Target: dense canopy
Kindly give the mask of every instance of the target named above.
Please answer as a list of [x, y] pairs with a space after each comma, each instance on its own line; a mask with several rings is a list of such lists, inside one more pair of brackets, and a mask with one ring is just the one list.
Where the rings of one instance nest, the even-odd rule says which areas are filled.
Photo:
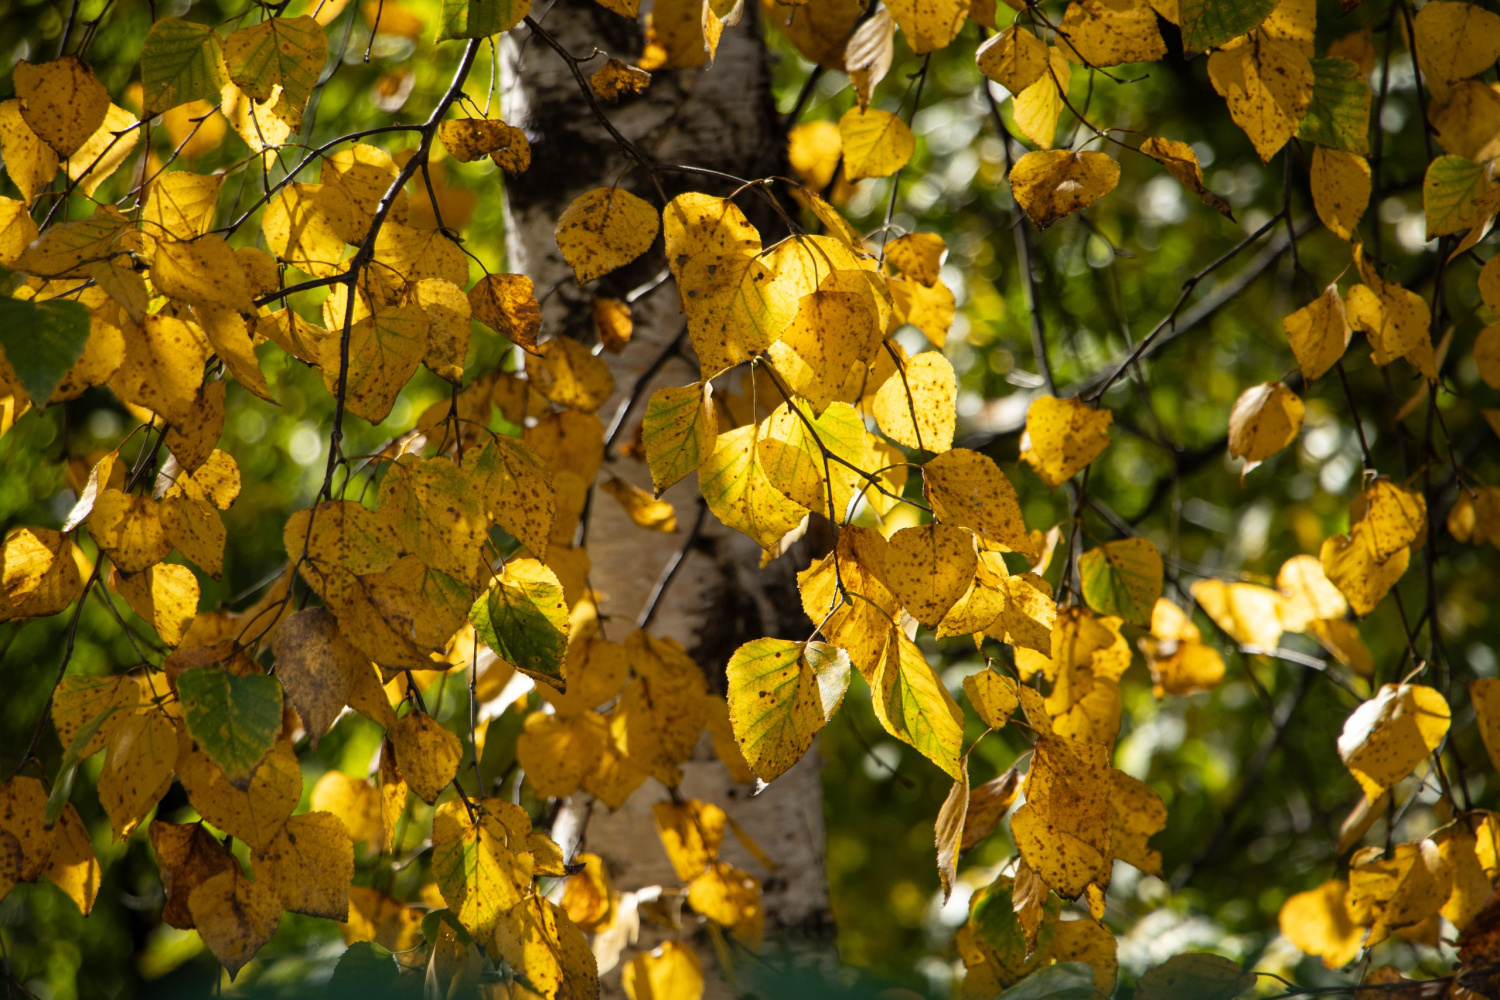
[[701, 0], [437, 0], [47, 0], [0, 6], [0, 382], [0, 951], [8, 996], [95, 997], [337, 994], [693, 1000], [728, 992], [1036, 998], [1298, 996], [1500, 997], [1500, 554], [1500, 269], [1490, 232], [1500, 212], [1500, 16], [1481, 2], [1392, 0]]

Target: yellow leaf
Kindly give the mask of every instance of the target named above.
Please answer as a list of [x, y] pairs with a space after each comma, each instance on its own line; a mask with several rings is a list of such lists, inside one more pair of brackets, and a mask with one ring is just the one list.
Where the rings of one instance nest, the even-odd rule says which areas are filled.
[[1320, 558], [1325, 574], [1346, 598], [1356, 615], [1365, 616], [1373, 610], [1405, 572], [1410, 560], [1410, 550], [1404, 547], [1383, 560], [1375, 555], [1376, 546], [1372, 526], [1365, 520], [1351, 526], [1350, 534], [1333, 536], [1325, 540], [1320, 551]]
[[173, 547], [166, 535], [160, 517], [158, 504], [148, 496], [125, 493], [119, 490], [107, 489], [100, 494], [88, 519], [91, 534], [94, 540], [120, 570], [127, 573], [139, 572], [165, 558]]
[[1091, 881], [1105, 887], [1110, 878], [1111, 838], [1111, 799], [1114, 789], [1106, 746], [1046, 734], [1038, 736], [1034, 759], [1026, 785], [1027, 803], [1011, 817], [1011, 830], [1018, 848], [1028, 863], [1058, 895], [1073, 898], [1080, 896]]
[[624, 266], [643, 254], [655, 240], [660, 224], [657, 212], [649, 203], [620, 187], [595, 188], [574, 199], [559, 218], [555, 234], [559, 250], [574, 272], [580, 285]]
[[233, 978], [274, 934], [281, 916], [281, 901], [267, 880], [251, 881], [245, 877], [236, 861], [229, 869], [207, 878], [192, 889], [188, 896], [188, 906], [195, 927], [209, 949]]
[[899, 322], [909, 323], [921, 330], [936, 347], [943, 347], [954, 319], [955, 301], [952, 292], [941, 282], [928, 287], [914, 281], [899, 277], [890, 277], [887, 282], [893, 301], [893, 309]]
[[361, 886], [355, 886], [350, 888], [350, 914], [348, 922], [341, 925], [340, 929], [345, 942], [372, 941], [389, 951], [405, 953], [419, 948], [423, 940], [421, 926], [425, 911], [419, 907], [405, 905], [377, 890]]
[[1061, 47], [1049, 47], [1047, 70], [1038, 79], [1016, 95], [1013, 104], [1014, 121], [1019, 131], [1034, 143], [1044, 149], [1050, 149], [1053, 144], [1057, 123], [1069, 93], [1073, 67]]
[[1328, 579], [1319, 560], [1312, 555], [1298, 555], [1287, 560], [1278, 572], [1277, 587], [1283, 597], [1277, 609], [1283, 629], [1292, 632], [1304, 632], [1317, 620], [1343, 619], [1348, 610], [1348, 603], [1338, 590]]
[[650, 530], [668, 533], [677, 532], [676, 513], [670, 503], [653, 498], [651, 494], [632, 485], [617, 477], [613, 477], [600, 484], [600, 488], [615, 498], [630, 519], [639, 526]]
[[700, 467], [714, 452], [718, 435], [717, 418], [711, 402], [713, 385], [707, 381], [680, 387], [665, 387], [654, 391], [648, 401], [642, 425], [642, 444], [651, 471], [654, 489], [658, 496], [669, 487]]
[[[389, 153], [376, 147], [361, 143], [355, 143], [323, 158], [321, 176], [329, 207], [327, 214], [329, 224], [338, 229], [345, 240], [352, 242], [363, 242], [381, 202], [399, 175], [400, 168]], [[392, 201], [386, 217], [392, 222], [404, 223], [408, 220], [409, 201], [404, 191], [399, 191]]]
[[[1295, 312], [1283, 318], [1282, 325], [1289, 339], [1290, 345], [1305, 379], [1310, 382], [1327, 372], [1342, 356], [1352, 335], [1343, 299], [1339, 295], [1336, 284], [1330, 284], [1318, 298]], [[1323, 152], [1320, 146], [1315, 154]]]
[[653, 950], [639, 954], [622, 969], [622, 986], [629, 1000], [700, 1000], [704, 991], [704, 978], [700, 961], [692, 948], [673, 941], [666, 941]]
[[7, 835], [5, 868], [0, 877], [0, 883], [7, 891], [15, 881], [33, 881], [44, 871], [55, 848], [54, 834], [44, 825], [48, 793], [38, 779], [25, 776], [14, 776], [0, 787], [0, 834]]
[[128, 710], [140, 705], [149, 692], [132, 675], [119, 676], [70, 676], [63, 679], [55, 693], [51, 709], [51, 715], [60, 743], [69, 748], [82, 728], [110, 709], [116, 710], [105, 719], [79, 753], [79, 759], [87, 758], [106, 747], [115, 728], [128, 717]]
[[462, 385], [464, 364], [468, 351], [472, 312], [466, 293], [457, 285], [442, 279], [431, 278], [415, 281], [409, 290], [412, 302], [424, 312], [429, 322], [426, 346], [422, 362], [430, 371], [454, 385]]
[[962, 712], [915, 644], [899, 629], [892, 629], [884, 656], [871, 683], [872, 704], [877, 718], [889, 734], [913, 747], [955, 779], [958, 775], [963, 726]]
[[1083, 918], [1058, 921], [1056, 925], [1050, 957], [1057, 962], [1085, 962], [1093, 968], [1094, 987], [1098, 995], [1108, 996], [1114, 991], [1118, 972], [1117, 945], [1115, 935], [1094, 919]]
[[1002, 729], [1019, 704], [1016, 681], [988, 667], [965, 678], [963, 682], [964, 691], [985, 725], [992, 729]]
[[1015, 165], [1009, 176], [1012, 192], [1017, 202], [1036, 226], [1044, 229], [1063, 217], [1085, 208], [1116, 188], [1120, 175], [1119, 164], [1105, 154], [1091, 151], [1075, 152], [1059, 150], [1026, 153]]
[[763, 422], [757, 446], [759, 465], [772, 485], [798, 504], [823, 515], [836, 523], [844, 521], [859, 480], [856, 469], [864, 458], [866, 432], [862, 417], [847, 403], [833, 403], [817, 418], [799, 400], [794, 411], [791, 404], [782, 404]]
[[946, 253], [946, 245], [939, 234], [918, 232], [905, 235], [890, 241], [884, 247], [887, 262], [899, 270], [908, 278], [924, 286], [931, 287], [938, 282], [943, 259]]
[[91, 276], [97, 265], [125, 253], [127, 248], [134, 248], [137, 238], [127, 219], [112, 206], [103, 205], [87, 218], [55, 224], [25, 249], [15, 263], [17, 269], [38, 276], [52, 278]]
[[514, 342], [529, 352], [536, 353], [536, 337], [540, 330], [541, 316], [531, 280], [522, 274], [488, 274], [469, 290], [468, 295], [473, 317]]
[[339, 273], [348, 237], [355, 234], [355, 208], [343, 191], [334, 185], [295, 183], [285, 186], [262, 212], [261, 227], [268, 249], [279, 258], [297, 268], [317, 277], [329, 277]]
[[1432, 839], [1396, 845], [1388, 859], [1380, 848], [1364, 848], [1351, 857], [1349, 907], [1356, 923], [1370, 927], [1365, 947], [1373, 947], [1387, 938], [1391, 932], [1414, 927], [1438, 913], [1451, 892], [1452, 873]]
[[[1008, 578], [1005, 582], [1005, 608], [997, 625], [1003, 628], [1005, 635], [996, 637], [1010, 644], [1044, 653], [1051, 653], [1052, 633], [1057, 618], [1057, 607], [1051, 586], [1046, 580], [1032, 573], [1022, 573]], [[995, 634], [996, 626], [992, 625], [989, 634]]]
[[1449, 729], [1450, 710], [1443, 696], [1433, 688], [1408, 684], [1385, 684], [1374, 697], [1363, 703], [1348, 717], [1338, 741], [1339, 754], [1369, 797], [1374, 798], [1404, 778], [1439, 745]]
[[237, 789], [201, 748], [188, 744], [184, 735], [184, 747], [178, 760], [178, 776], [193, 806], [206, 821], [244, 841], [254, 850], [262, 849], [271, 843], [299, 802], [302, 788], [301, 770], [290, 743], [279, 741], [256, 769], [246, 790]]
[[1442, 861], [1448, 866], [1452, 874], [1452, 890], [1441, 911], [1442, 915], [1461, 930], [1466, 929], [1481, 910], [1495, 889], [1478, 855], [1478, 838], [1468, 825], [1469, 818], [1461, 818], [1434, 832], [1432, 838], [1438, 845]]
[[1048, 69], [1050, 59], [1048, 46], [1037, 38], [1035, 34], [1016, 23], [988, 39], [980, 45], [976, 53], [977, 66], [985, 76], [1004, 87], [1013, 94], [1019, 94], [1039, 80]]
[[138, 119], [123, 108], [110, 104], [102, 124], [76, 152], [66, 159], [66, 170], [71, 180], [77, 182], [77, 188], [87, 196], [92, 196], [97, 190], [130, 156], [139, 140], [140, 134]]
[[543, 345], [537, 353], [528, 357], [525, 366], [528, 377], [539, 392], [557, 405], [591, 413], [599, 409], [614, 391], [614, 380], [607, 364], [579, 341], [565, 335], [554, 337]]
[[[788, 161], [795, 175], [809, 187], [819, 191], [826, 189], [833, 180], [842, 152], [842, 139], [836, 122], [824, 121], [801, 121], [788, 132]], [[0, 106], [0, 117], [4, 107]]]
[[919, 527], [904, 528], [892, 535], [885, 567], [885, 578], [892, 591], [917, 621], [930, 628], [935, 628], [944, 615], [966, 591], [975, 575], [977, 563], [973, 536], [962, 529], [948, 524], [934, 523]]
[[1368, 284], [1351, 286], [1347, 294], [1347, 314], [1350, 325], [1366, 334], [1373, 350], [1373, 359], [1377, 365], [1385, 365], [1430, 342], [1430, 309], [1422, 297], [1398, 285], [1381, 282], [1375, 287]]
[[142, 216], [147, 231], [181, 240], [191, 240], [205, 234], [212, 224], [218, 196], [225, 178], [222, 174], [202, 175], [184, 171], [173, 171], [157, 178], [151, 185]]
[[1263, 162], [1268, 162], [1295, 133], [1311, 102], [1315, 78], [1309, 58], [1296, 43], [1267, 36], [1264, 31], [1258, 30], [1231, 42], [1209, 56], [1209, 78], [1215, 90], [1226, 99], [1231, 117], [1247, 135]]
[[1343, 879], [1333, 879], [1315, 889], [1293, 895], [1282, 906], [1278, 919], [1281, 932], [1298, 948], [1306, 953], [1322, 957], [1325, 966], [1333, 970], [1351, 962], [1362, 946], [1365, 929], [1355, 924], [1348, 905], [1348, 885]]
[[858, 378], [869, 362], [884, 356], [880, 348], [891, 306], [880, 296], [890, 291], [877, 288], [862, 271], [836, 270], [817, 289], [801, 297], [795, 315], [769, 350], [777, 372], [793, 391], [807, 399], [817, 413], [835, 400], [854, 398], [849, 388], [851, 377]]
[[253, 855], [252, 862], [258, 876], [263, 876], [278, 894], [282, 908], [289, 911], [343, 922], [348, 919], [350, 884], [354, 875], [353, 844], [349, 833], [340, 818], [328, 812], [311, 812], [290, 818], [267, 846]]
[[415, 282], [425, 279], [442, 279], [461, 287], [468, 282], [468, 260], [454, 239], [441, 230], [402, 225], [388, 219], [377, 234], [374, 252], [375, 267], [368, 273], [376, 280], [398, 289], [403, 282]]
[[211, 577], [218, 579], [221, 573], [226, 532], [218, 512], [206, 501], [181, 496], [167, 499], [160, 507], [160, 519], [167, 541], [186, 558]]
[[43, 528], [16, 527], [7, 531], [0, 553], [0, 620], [48, 616], [62, 611], [82, 595], [83, 584], [70, 542], [63, 533]]
[[537, 711], [527, 716], [523, 731], [518, 738], [516, 753], [517, 759], [538, 795], [551, 798], [562, 798], [575, 792], [598, 764], [608, 744], [608, 729], [603, 719], [595, 713], [586, 711], [565, 717]]
[[1481, 737], [1493, 766], [1500, 770], [1500, 737], [1500, 679], [1490, 678], [1482, 678], [1469, 683], [1469, 689]]
[[1108, 429], [1114, 420], [1111, 411], [1091, 408], [1079, 397], [1060, 399], [1041, 395], [1028, 407], [1025, 433], [1022, 440], [1020, 457], [1031, 465], [1049, 489], [1055, 489], [1093, 461], [1109, 443]]
[[684, 882], [690, 881], [706, 870], [718, 857], [724, 838], [727, 819], [725, 812], [713, 803], [690, 799], [679, 802], [665, 801], [654, 804], [652, 810], [659, 836], [677, 875]]
[[[348, 367], [342, 378], [347, 410], [374, 423], [380, 423], [388, 416], [400, 392], [423, 359], [427, 346], [428, 318], [419, 305], [384, 306], [352, 323], [348, 340]], [[319, 343], [319, 359], [325, 386], [330, 393], [338, 393], [341, 381], [341, 336], [330, 336]]]
[[88, 916], [97, 900], [102, 874], [87, 828], [75, 807], [70, 803], [65, 806], [52, 832], [53, 843], [51, 852], [42, 874], [74, 901], [83, 916]]
[[1162, 877], [1161, 854], [1147, 846], [1151, 837], [1165, 829], [1168, 817], [1166, 807], [1158, 793], [1145, 783], [1117, 769], [1111, 769], [1112, 792], [1111, 797], [1111, 852], [1115, 858], [1125, 861], [1144, 873]]
[[179, 762], [179, 735], [171, 720], [161, 711], [153, 707], [131, 712], [112, 727], [104, 765], [99, 778], [100, 801], [110, 818], [115, 837], [121, 839], [127, 837], [166, 792]]
[[396, 721], [396, 725], [389, 730], [389, 737], [395, 749], [395, 759], [407, 784], [424, 802], [432, 803], [455, 776], [463, 756], [463, 746], [455, 735], [422, 711], [414, 710]]
[[126, 576], [116, 575], [114, 582], [116, 589], [136, 613], [152, 624], [165, 644], [176, 647], [197, 614], [200, 594], [197, 578], [189, 568], [175, 564], [158, 563], [137, 574]]
[[502, 435], [495, 438], [482, 449], [465, 453], [462, 470], [483, 506], [497, 523], [534, 553], [545, 555], [548, 547], [547, 538], [556, 516], [557, 503], [550, 474], [544, 461], [524, 443]]
[[729, 716], [736, 739], [747, 762], [761, 781], [772, 782], [800, 759], [839, 706], [849, 681], [850, 662], [847, 653], [824, 643], [804, 643], [766, 638], [751, 641], [739, 647], [730, 659], [727, 670]]
[[1199, 196], [1203, 203], [1232, 218], [1232, 212], [1229, 202], [1206, 188], [1196, 153], [1188, 143], [1160, 138], [1148, 138], [1139, 147], [1140, 151], [1163, 164], [1169, 173], [1187, 188]]
[[582, 870], [571, 876], [565, 884], [561, 907], [573, 922], [586, 932], [593, 933], [603, 930], [613, 922], [615, 914], [614, 891], [601, 856], [590, 852], [579, 852], [574, 857], [574, 865], [582, 865]]
[[764, 912], [759, 881], [748, 873], [723, 862], [716, 862], [688, 885], [688, 903], [699, 914], [728, 929], [737, 940], [752, 949], [759, 949], [763, 936]]
[[1405, 548], [1418, 543], [1426, 531], [1426, 502], [1423, 495], [1413, 490], [1399, 486], [1386, 477], [1378, 477], [1369, 484], [1352, 505], [1351, 521], [1368, 523], [1372, 554], [1376, 560], [1384, 560]]
[[1031, 543], [1026, 531], [1015, 489], [1002, 471], [986, 456], [968, 449], [956, 448], [939, 455], [923, 467], [926, 489], [935, 517], [944, 522], [972, 529], [990, 541], [1024, 553], [1032, 553]]
[[7, 175], [16, 186], [26, 204], [33, 202], [36, 194], [50, 183], [58, 169], [58, 155], [34, 133], [23, 117], [20, 100], [17, 98], [0, 102], [0, 156], [5, 162]]
[[651, 82], [651, 75], [645, 71], [627, 64], [617, 58], [610, 58], [597, 70], [590, 75], [590, 85], [597, 96], [612, 103], [617, 102], [623, 97], [644, 92]]
[[378, 850], [383, 844], [380, 797], [376, 788], [367, 781], [356, 779], [336, 770], [328, 770], [320, 777], [310, 793], [310, 809], [336, 816], [354, 843], [367, 843]]
[[476, 813], [468, 802], [456, 799], [442, 803], [433, 815], [433, 873], [445, 900], [462, 925], [477, 938], [490, 934], [500, 919], [501, 913], [517, 905], [531, 882], [530, 856], [517, 857], [525, 846], [524, 835], [514, 839], [514, 833], [491, 808], [496, 799], [482, 800]]
[[915, 140], [909, 128], [899, 116], [883, 110], [851, 108], [840, 119], [839, 123], [845, 176], [852, 181], [864, 178], [889, 176], [902, 168], [910, 159], [915, 149]]
[[1281, 604], [1281, 596], [1271, 588], [1245, 583], [1231, 583], [1215, 579], [1205, 579], [1195, 582], [1190, 589], [1193, 598], [1210, 618], [1236, 643], [1274, 649], [1280, 641], [1282, 628], [1278, 612]]
[[1303, 423], [1305, 408], [1301, 399], [1281, 382], [1267, 382], [1247, 389], [1236, 400], [1229, 417], [1228, 449], [1231, 456], [1244, 459], [1246, 472], [1283, 449], [1295, 439]]
[[21, 60], [13, 69], [15, 90], [20, 100], [20, 113], [30, 129], [60, 157], [66, 160], [79, 151], [104, 122], [110, 107], [109, 95], [92, 70], [71, 54], [48, 63], [34, 64]]
[[1368, 162], [1361, 155], [1316, 146], [1312, 155], [1311, 184], [1315, 210], [1325, 226], [1341, 239], [1348, 241], [1354, 238], [1356, 228], [1368, 206], [1371, 190], [1371, 172]]
[[872, 409], [878, 426], [889, 438], [902, 445], [939, 454], [951, 448], [955, 424], [956, 380], [951, 363], [939, 352], [929, 351], [914, 356], [882, 385], [876, 394]]
[[767, 550], [774, 549], [785, 534], [798, 526], [808, 514], [805, 508], [789, 499], [772, 485], [758, 455], [757, 444], [760, 428], [754, 423], [718, 435], [714, 451], [698, 469], [699, 489], [708, 505], [722, 523], [747, 535]]
[[919, 55], [944, 48], [955, 39], [966, 22], [969, 9], [968, 0], [899, 0], [890, 7], [891, 14], [904, 34], [913, 53]]
[[621, 353], [630, 342], [633, 332], [633, 323], [630, 304], [624, 300], [603, 296], [595, 296], [591, 304], [595, 330], [604, 349], [616, 354]]
[[1154, 61], [1166, 55], [1166, 46], [1157, 27], [1156, 14], [1145, 0], [1073, 0], [1066, 9], [1058, 31], [1065, 40], [1062, 47], [1071, 59], [1096, 67], [1107, 67], [1131, 62]]
[[1479, 74], [1500, 56], [1500, 17], [1478, 6], [1456, 2], [1435, 2], [1424, 6], [1413, 20], [1414, 39], [1418, 63], [1424, 75], [1443, 83], [1459, 80]]

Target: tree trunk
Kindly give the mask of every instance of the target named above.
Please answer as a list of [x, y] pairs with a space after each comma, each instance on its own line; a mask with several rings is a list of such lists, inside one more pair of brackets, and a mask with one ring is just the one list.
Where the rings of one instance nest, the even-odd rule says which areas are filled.
[[[606, 471], [649, 490], [646, 466], [618, 454], [637, 424], [651, 390], [699, 380], [689, 347], [648, 374], [685, 328], [675, 283], [668, 279], [660, 243], [637, 262], [580, 290], [553, 237], [556, 220], [573, 198], [593, 188], [618, 184], [657, 204], [660, 198], [646, 170], [631, 164], [593, 114], [566, 62], [538, 37], [507, 43], [504, 118], [527, 131], [534, 148], [530, 171], [507, 182], [507, 242], [511, 268], [532, 278], [543, 301], [544, 332], [594, 343], [590, 303], [594, 294], [618, 297], [660, 283], [633, 301], [634, 337], [621, 355], [605, 354], [617, 382], [614, 398], [599, 412], [607, 428], [619, 421], [621, 431], [607, 455]], [[793, 575], [807, 555], [792, 552], [761, 570], [759, 547], [702, 510], [693, 477], [664, 494], [677, 511], [679, 534], [655, 535], [632, 524], [615, 502], [597, 490], [585, 516], [592, 586], [602, 594], [601, 607], [611, 639], [630, 632], [678, 551], [686, 551], [649, 622], [652, 634], [677, 638], [708, 673], [711, 689], [723, 693], [725, 664], [739, 644], [757, 637], [806, 635], [811, 626], [801, 612]], [[660, 70], [645, 93], [604, 109], [616, 127], [657, 162], [710, 168], [750, 179], [779, 172], [784, 147], [770, 93], [769, 69], [753, 2], [740, 25], [724, 31], [714, 65], [698, 70]], [[733, 781], [703, 740], [697, 757], [685, 765], [681, 795], [719, 804], [777, 864], [769, 873], [730, 837], [724, 859], [763, 879], [767, 941], [830, 937], [820, 776], [816, 750], [759, 796]], [[630, 891], [654, 885], [679, 886], [655, 831], [650, 805], [669, 797], [666, 788], [650, 779], [615, 815], [579, 796], [567, 804], [555, 830], [566, 851], [576, 850], [579, 830], [586, 848], [602, 856], [618, 890]], [[639, 26], [587, 0], [558, 0], [542, 24], [568, 51], [579, 57], [597, 48], [630, 61], [643, 42]], [[718, 179], [659, 171], [667, 197], [694, 188], [728, 196], [734, 185]], [[708, 997], [733, 995], [703, 934], [693, 935], [706, 974]], [[643, 925], [639, 947], [648, 948], [670, 932]], [[605, 995], [618, 995], [620, 970], [603, 976]], [[635, 405], [621, 421], [620, 408], [634, 397]]]

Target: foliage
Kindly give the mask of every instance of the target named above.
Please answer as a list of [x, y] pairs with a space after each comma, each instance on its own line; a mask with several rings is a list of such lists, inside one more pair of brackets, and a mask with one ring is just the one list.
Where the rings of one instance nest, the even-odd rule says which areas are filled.
[[[0, 883], [8, 985], [78, 995], [203, 988], [223, 972], [243, 990], [331, 976], [330, 988], [586, 997], [616, 965], [629, 996], [696, 999], [706, 987], [694, 927], [718, 945], [719, 975], [773, 976], [754, 957], [767, 933], [759, 878], [720, 857], [732, 819], [677, 789], [704, 730], [735, 780], [773, 782], [822, 741], [835, 909], [846, 960], [967, 997], [1237, 997], [1275, 975], [1313, 987], [1493, 995], [1500, 816], [1482, 808], [1500, 786], [1500, 697], [1491, 614], [1499, 524], [1500, 267], [1485, 257], [1500, 198], [1494, 178], [1500, 17], [1470, 2], [1109, 1], [779, 4], [604, 4], [643, 32], [634, 51], [569, 54], [527, 2], [291, 3], [270, 6], [46, 4], [4, 11], [17, 42], [0, 124], [8, 188], [0, 203], [1, 638], [15, 695], [6, 706]], [[556, 247], [580, 288], [646, 258], [674, 282], [699, 380], [654, 391], [617, 384], [606, 357], [630, 350], [632, 302], [597, 295], [592, 344], [545, 326], [533, 278], [506, 270], [498, 192], [547, 137], [498, 117], [499, 37], [561, 61], [579, 85], [576, 113], [603, 121], [640, 178], [603, 178], [556, 218]], [[590, 581], [591, 505], [618, 502], [646, 547], [680, 530], [669, 488], [794, 567], [807, 631], [747, 642], [725, 663], [700, 663], [649, 625], [671, 574], [628, 634]], [[699, 189], [667, 196], [661, 177], [696, 167], [652, 160], [612, 123], [661, 74], [709, 74], [723, 31], [761, 31], [775, 54], [789, 177], [692, 176]], [[597, 855], [564, 856], [544, 820], [573, 794], [611, 809], [663, 785], [653, 818], [677, 880], [656, 904], [619, 893]], [[676, 935], [656, 948], [621, 946], [642, 913]], [[616, 442], [599, 412], [621, 398], [636, 442]]]

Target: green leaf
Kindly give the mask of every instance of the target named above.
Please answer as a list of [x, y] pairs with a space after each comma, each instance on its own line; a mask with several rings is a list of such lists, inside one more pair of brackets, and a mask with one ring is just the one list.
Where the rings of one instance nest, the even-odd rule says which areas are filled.
[[1135, 994], [1135, 1000], [1233, 1000], [1255, 984], [1257, 976], [1243, 970], [1240, 965], [1226, 958], [1208, 953], [1181, 954], [1147, 971], [1140, 979]]
[[1500, 191], [1491, 179], [1485, 166], [1461, 157], [1448, 155], [1435, 158], [1429, 166], [1423, 182], [1423, 200], [1426, 219], [1426, 234], [1428, 239], [1464, 231], [1481, 224], [1486, 216], [1495, 212]]
[[1163, 563], [1156, 546], [1147, 539], [1136, 537], [1107, 543], [1080, 556], [1079, 567], [1084, 598], [1092, 609], [1103, 615], [1115, 615], [1132, 624], [1149, 626], [1153, 609], [1163, 590]]
[[258, 101], [269, 101], [277, 85], [281, 86], [287, 104], [297, 117], [306, 105], [327, 59], [327, 43], [322, 27], [310, 15], [291, 18], [269, 18], [259, 24], [235, 31], [225, 41], [225, 60], [230, 77], [245, 94]]
[[217, 665], [191, 669], [178, 676], [177, 687], [188, 732], [221, 769], [234, 787], [247, 790], [254, 772], [273, 745], [282, 723], [282, 687], [275, 678], [261, 674], [237, 676]]
[[530, 10], [530, 0], [442, 0], [440, 25], [436, 40], [483, 38], [510, 29], [523, 20]]
[[717, 421], [710, 401], [711, 383], [695, 383], [681, 387], [664, 387], [653, 392], [648, 401], [642, 424], [642, 443], [651, 472], [655, 494], [659, 497], [663, 491], [700, 467], [713, 453], [717, 436]]
[[1247, 33], [1261, 24], [1276, 6], [1276, 0], [1182, 0], [1179, 7], [1181, 28], [1184, 48], [1190, 51], [1201, 52], [1224, 44], [1233, 38]]
[[899, 629], [893, 629], [886, 651], [871, 685], [872, 706], [878, 719], [887, 732], [911, 746], [956, 779], [958, 775], [963, 732], [963, 713], [915, 644]]
[[334, 997], [377, 996], [389, 995], [399, 972], [394, 955], [372, 942], [357, 942], [349, 946], [340, 958], [327, 985], [328, 994]]
[[221, 70], [222, 50], [220, 39], [211, 27], [168, 16], [155, 22], [148, 33], [141, 51], [141, 78], [144, 91], [144, 119], [200, 98], [214, 105], [220, 101], [224, 80]]
[[88, 722], [78, 732], [65, 754], [52, 790], [47, 801], [44, 817], [45, 824], [50, 827], [60, 817], [70, 798], [77, 768], [84, 749], [105, 722], [122, 705], [111, 705]]
[[726, 671], [730, 720], [742, 752], [755, 774], [768, 783], [783, 774], [804, 755], [818, 732], [835, 712], [848, 685], [850, 665], [846, 652], [828, 644], [764, 638], [743, 644], [731, 657]]
[[1315, 77], [1312, 100], [1297, 133], [1299, 138], [1333, 149], [1364, 155], [1369, 151], [1368, 140], [1371, 92], [1368, 82], [1353, 61], [1337, 58], [1311, 59]]
[[89, 337], [90, 317], [88, 308], [79, 302], [59, 300], [40, 302], [0, 297], [0, 348], [35, 406], [43, 408], [68, 370], [77, 362]]
[[1089, 1000], [1096, 995], [1092, 966], [1083, 962], [1067, 962], [1048, 966], [1036, 972], [1000, 995], [1000, 1000]]
[[563, 684], [563, 666], [569, 631], [569, 616], [561, 585], [551, 570], [534, 559], [512, 559], [506, 565], [504, 574], [471, 608], [470, 619], [479, 638], [498, 655], [523, 672], [561, 688]]

